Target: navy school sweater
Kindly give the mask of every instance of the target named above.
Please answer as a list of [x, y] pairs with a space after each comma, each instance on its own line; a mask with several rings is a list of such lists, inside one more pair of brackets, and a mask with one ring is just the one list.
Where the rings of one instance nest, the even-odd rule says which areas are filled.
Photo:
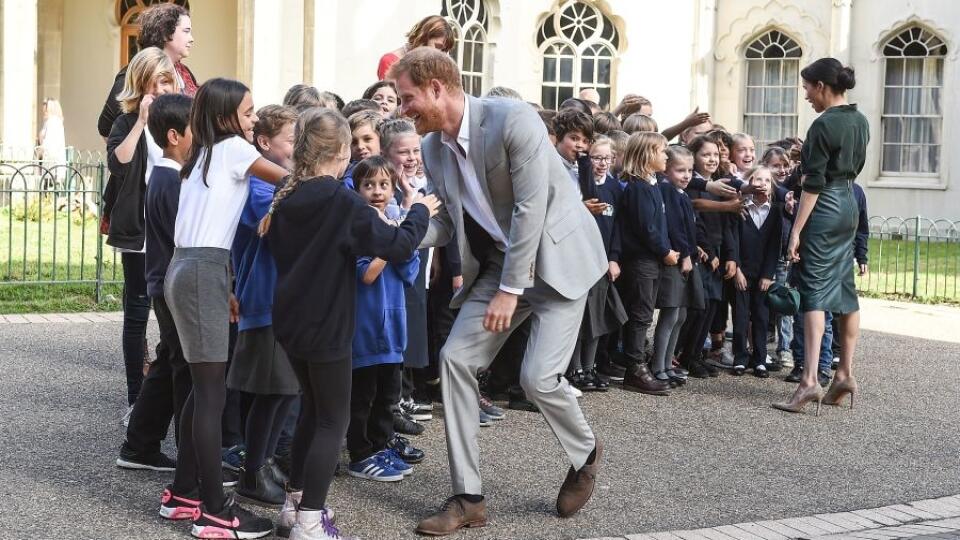
[[630, 178], [621, 200], [621, 207], [616, 221], [620, 238], [620, 247], [614, 246], [614, 251], [610, 256], [610, 260], [625, 262], [642, 259], [652, 259], [660, 261], [670, 252], [670, 244], [667, 233], [667, 223], [660, 189], [644, 179]]
[[429, 217], [426, 206], [415, 203], [399, 228], [389, 225], [355, 192], [331, 176], [306, 180], [277, 205], [268, 237], [278, 273], [273, 306], [273, 328], [279, 342], [293, 360], [326, 363], [351, 360], [357, 295], [356, 258], [362, 256], [380, 257], [394, 264], [408, 261], [426, 233]]
[[681, 260], [686, 257], [691, 257], [692, 262], [695, 262], [697, 251], [697, 238], [696, 219], [691, 202], [685, 192], [679, 190], [668, 181], [662, 181], [657, 184], [664, 201], [669, 241], [672, 249], [679, 252], [679, 256]]
[[174, 250], [174, 230], [178, 207], [181, 182], [178, 170], [166, 165], [162, 161], [152, 168], [151, 176], [147, 185], [145, 201], [145, 239], [146, 243], [145, 264], [145, 273], [148, 295], [153, 298], [163, 296], [164, 278]]

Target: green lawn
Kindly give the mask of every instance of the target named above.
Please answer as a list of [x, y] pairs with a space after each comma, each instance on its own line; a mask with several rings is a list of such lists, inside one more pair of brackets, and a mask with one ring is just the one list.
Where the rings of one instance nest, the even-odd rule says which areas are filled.
[[931, 303], [943, 302], [960, 303], [960, 241], [937, 242], [921, 239], [919, 248], [916, 298], [912, 298], [914, 283], [914, 275], [915, 245], [912, 239], [883, 239], [871, 238], [869, 244], [869, 262], [870, 272], [865, 276], [856, 278], [859, 291], [872, 295], [884, 295]]

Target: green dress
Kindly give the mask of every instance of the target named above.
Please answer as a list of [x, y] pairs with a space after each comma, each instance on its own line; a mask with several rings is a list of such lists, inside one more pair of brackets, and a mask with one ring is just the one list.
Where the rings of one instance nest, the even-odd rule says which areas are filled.
[[854, 105], [842, 105], [829, 108], [818, 117], [809, 128], [801, 153], [801, 171], [804, 176], [803, 191], [810, 193], [819, 193], [819, 197], [800, 235], [798, 272], [801, 301], [800, 311], [828, 311], [841, 314], [853, 313], [859, 309], [854, 278], [853, 247], [858, 221], [858, 208], [851, 185], [864, 166], [869, 133], [867, 120]]

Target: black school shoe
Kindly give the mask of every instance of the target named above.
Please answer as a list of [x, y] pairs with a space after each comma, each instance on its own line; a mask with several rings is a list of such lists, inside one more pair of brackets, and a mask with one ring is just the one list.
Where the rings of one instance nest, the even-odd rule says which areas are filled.
[[598, 366], [596, 372], [603, 376], [604, 376], [611, 381], [621, 382], [625, 375], [625, 368], [624, 368], [613, 362], [608, 362]]
[[584, 377], [592, 380], [593, 386], [593, 391], [609, 391], [610, 382], [595, 369], [591, 369], [584, 372]]
[[403, 412], [395, 411], [393, 416], [394, 430], [398, 433], [415, 436], [422, 434], [424, 430], [424, 426], [416, 422], [410, 416]]
[[768, 378], [769, 376], [766, 366], [762, 365], [758, 365], [753, 368], [753, 375], [758, 378]]
[[784, 380], [791, 383], [798, 383], [802, 380], [802, 376], [803, 372], [802, 366], [796, 365], [791, 371]]
[[520, 386], [511, 386], [508, 390], [508, 409], [522, 411], [538, 413], [539, 409], [536, 404], [527, 399], [524, 392]]
[[235, 492], [237, 496], [255, 505], [280, 508], [285, 499], [285, 490], [274, 478], [272, 468], [269, 463], [265, 463], [251, 475], [247, 471], [243, 473]]
[[422, 462], [425, 457], [424, 451], [412, 446], [409, 440], [396, 434], [387, 442], [387, 447], [395, 451], [400, 456], [402, 460], [409, 464], [416, 464]]
[[698, 359], [690, 363], [687, 369], [689, 378], [690, 377], [703, 379], [711, 377], [711, 375], [707, 365], [703, 361]]
[[225, 503], [223, 509], [217, 513], [209, 513], [202, 504], [196, 513], [192, 524], [191, 535], [197, 538], [259, 538], [271, 535], [274, 531], [273, 524], [269, 519], [258, 517], [235, 502], [234, 497], [230, 496]]
[[147, 470], [165, 472], [171, 472], [176, 470], [176, 461], [159, 451], [152, 454], [138, 454], [130, 450], [124, 442], [120, 449], [119, 455], [116, 461], [116, 466], [120, 468], [132, 470]]

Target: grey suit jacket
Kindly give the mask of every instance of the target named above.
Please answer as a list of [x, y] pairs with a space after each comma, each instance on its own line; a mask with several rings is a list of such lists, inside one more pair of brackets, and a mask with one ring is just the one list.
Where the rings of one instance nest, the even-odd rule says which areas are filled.
[[[531, 105], [520, 101], [495, 98], [480, 99], [468, 96], [470, 131], [469, 159], [496, 218], [508, 241], [501, 281], [504, 286], [520, 289], [532, 288], [537, 277], [566, 298], [576, 299], [584, 295], [607, 270], [608, 264], [598, 226], [581, 201], [575, 186], [557, 151], [551, 144], [542, 121]], [[473, 257], [464, 230], [462, 201], [463, 181], [454, 151], [442, 143], [440, 132], [427, 134], [422, 143], [424, 170], [445, 205], [432, 220], [421, 247], [446, 245], [455, 233], [459, 247], [464, 285], [450, 303], [455, 309], [462, 304], [480, 270], [478, 261]]]

